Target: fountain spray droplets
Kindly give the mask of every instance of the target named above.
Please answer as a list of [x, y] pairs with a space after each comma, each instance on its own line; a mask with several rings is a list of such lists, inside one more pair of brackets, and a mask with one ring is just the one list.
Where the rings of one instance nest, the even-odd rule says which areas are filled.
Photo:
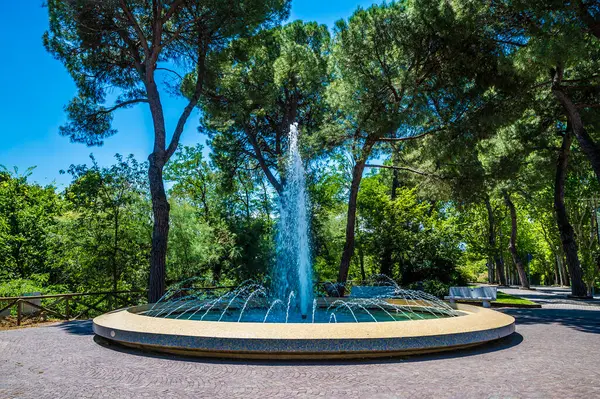
[[[296, 123], [290, 127], [288, 139], [289, 150], [286, 160], [284, 189], [279, 198], [280, 217], [277, 226], [276, 246], [277, 260], [272, 276], [271, 291], [255, 281], [247, 280], [234, 290], [223, 292], [222, 288], [214, 289], [214, 282], [199, 278], [186, 280], [170, 289], [160, 300], [143, 313], [147, 316], [206, 321], [233, 322], [292, 323], [335, 323], [396, 321], [456, 316], [456, 312], [449, 305], [426, 293], [401, 289], [392, 278], [382, 275], [374, 275], [366, 285], [385, 288], [381, 291], [387, 294], [369, 298], [349, 297], [341, 299], [314, 299], [309, 236], [309, 204], [306, 187], [305, 170], [300, 155], [298, 143], [299, 131]], [[337, 293], [342, 286], [337, 283], [328, 283]]]
[[154, 304], [142, 314], [154, 317], [206, 321], [274, 323], [322, 323], [391, 322], [405, 320], [421, 320], [433, 318], [457, 316], [456, 312], [446, 304], [431, 295], [417, 291], [404, 290], [393, 284], [393, 297], [352, 298], [354, 297], [313, 299], [311, 312], [305, 319], [297, 306], [297, 293], [291, 290], [285, 299], [278, 299], [263, 286], [253, 281], [248, 281], [236, 289], [224, 293], [220, 290], [208, 289], [200, 287], [179, 287], [172, 291], [169, 299]]
[[280, 218], [278, 223], [277, 244], [277, 264], [274, 271], [274, 290], [279, 298], [289, 297], [290, 293], [294, 291], [299, 304], [300, 311], [303, 317], [307, 317], [313, 297], [312, 269], [310, 255], [309, 230], [309, 219], [308, 214], [309, 204], [306, 190], [305, 171], [299, 151], [298, 142], [299, 132], [297, 124], [292, 124], [290, 128], [288, 139], [289, 148], [286, 162], [285, 185], [279, 201]]

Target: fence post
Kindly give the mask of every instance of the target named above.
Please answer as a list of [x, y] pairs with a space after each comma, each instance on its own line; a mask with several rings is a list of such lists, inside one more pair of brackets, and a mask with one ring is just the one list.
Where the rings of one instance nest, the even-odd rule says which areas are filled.
[[65, 299], [65, 314], [66, 320], [69, 320], [70, 318], [70, 304], [68, 295]]
[[19, 326], [21, 325], [22, 313], [22, 303], [20, 299], [17, 302], [17, 326]]

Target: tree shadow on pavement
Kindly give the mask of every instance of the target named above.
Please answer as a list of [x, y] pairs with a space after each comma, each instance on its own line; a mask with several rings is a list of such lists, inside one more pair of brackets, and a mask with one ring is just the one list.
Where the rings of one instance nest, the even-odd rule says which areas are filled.
[[74, 320], [72, 321], [66, 321], [52, 327], [61, 329], [70, 334], [79, 335], [93, 335], [94, 333], [92, 327], [92, 320]]
[[565, 326], [582, 332], [600, 334], [600, 310], [564, 309], [506, 309], [502, 311], [516, 318], [516, 325], [551, 324], [560, 324]]

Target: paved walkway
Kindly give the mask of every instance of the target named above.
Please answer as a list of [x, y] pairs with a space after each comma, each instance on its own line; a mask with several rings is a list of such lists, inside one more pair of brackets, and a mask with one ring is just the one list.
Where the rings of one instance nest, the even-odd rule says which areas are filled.
[[520, 289], [516, 287], [499, 288], [499, 290], [508, 294], [518, 296], [535, 302], [541, 304], [544, 309], [569, 309], [592, 310], [600, 310], [600, 297], [596, 296], [591, 300], [580, 300], [567, 298], [571, 292], [570, 288], [560, 287], [553, 287], [535, 286], [533, 290]]
[[247, 362], [176, 358], [138, 352], [107, 344], [94, 338], [89, 322], [71, 322], [50, 326], [0, 332], [0, 398], [237, 398], [280, 398], [321, 396], [331, 398], [561, 398], [600, 398], [600, 367], [597, 360], [600, 349], [600, 316], [597, 311], [573, 309], [512, 309], [505, 311], [517, 317], [517, 333], [501, 341], [478, 348], [452, 353], [380, 361], [328, 362]]

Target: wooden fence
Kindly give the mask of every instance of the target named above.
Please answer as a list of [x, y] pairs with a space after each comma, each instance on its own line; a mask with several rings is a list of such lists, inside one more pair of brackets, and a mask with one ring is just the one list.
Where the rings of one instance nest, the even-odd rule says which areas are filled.
[[[141, 303], [145, 297], [147, 291], [141, 290], [139, 291], [125, 291], [57, 294], [47, 295], [7, 297], [0, 297], [0, 314], [13, 309], [16, 307], [16, 325], [20, 326], [22, 322], [29, 318], [36, 317], [43, 315], [50, 315], [56, 318], [64, 320], [72, 320], [84, 317], [89, 318], [95, 313], [100, 314], [110, 310]], [[38, 310], [24, 313], [24, 306]]]
[[[83, 317], [88, 318], [118, 308], [145, 303], [146, 289], [137, 291], [96, 292], [88, 293], [73, 293], [30, 296], [0, 297], [0, 315], [7, 311], [16, 308], [16, 325], [20, 326], [22, 322], [30, 318], [49, 315], [62, 320], [75, 320]], [[333, 285], [331, 289], [326, 286], [331, 282], [319, 282], [316, 287], [319, 294], [327, 296], [337, 296], [334, 292], [340, 288]], [[182, 287], [176, 296], [184, 296], [187, 290], [201, 290], [210, 291], [235, 289], [237, 286], [220, 286], [216, 287], [187, 288]], [[360, 283], [360, 281], [349, 281], [345, 284], [346, 295], [352, 286]], [[38, 310], [23, 312], [24, 305]], [[39, 303], [33, 302], [40, 299]]]

